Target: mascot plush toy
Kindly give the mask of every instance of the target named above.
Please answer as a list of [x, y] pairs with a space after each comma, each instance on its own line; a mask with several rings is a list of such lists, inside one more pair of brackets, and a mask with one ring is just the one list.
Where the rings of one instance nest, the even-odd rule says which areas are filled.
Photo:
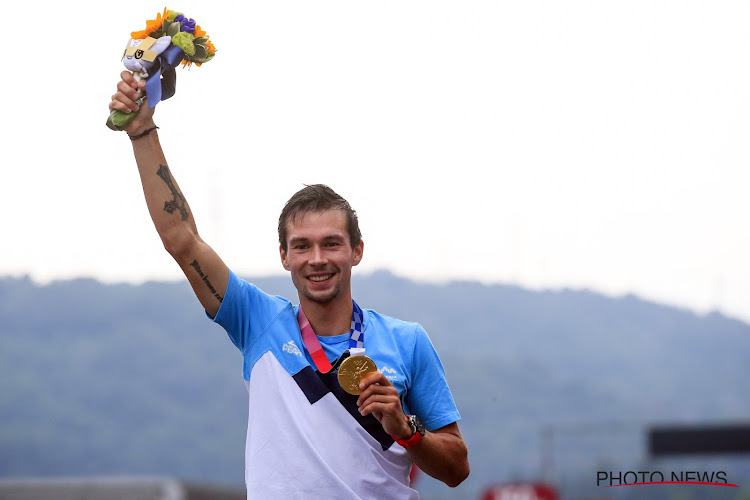
[[[147, 97], [151, 109], [160, 101], [170, 98], [175, 92], [176, 77], [175, 68], [180, 62], [183, 66], [189, 66], [194, 63], [198, 66], [213, 59], [216, 49], [207, 35], [193, 19], [189, 19], [182, 14], [165, 8], [163, 14], [158, 14], [156, 19], [148, 21], [145, 30], [131, 33], [131, 37], [122, 59], [124, 66], [133, 73], [136, 80], [146, 79], [146, 93], [136, 101], [140, 106]], [[107, 126], [114, 130], [124, 130], [134, 117], [136, 113], [124, 113], [113, 109], [107, 121]]]
[[171, 44], [171, 36], [166, 35], [156, 39], [149, 36], [142, 40], [138, 39], [131, 39], [128, 47], [125, 52], [123, 59], [123, 63], [128, 70], [132, 71], [136, 80], [139, 81], [143, 78], [148, 78], [148, 69], [152, 67], [156, 62], [156, 58], [166, 50]]

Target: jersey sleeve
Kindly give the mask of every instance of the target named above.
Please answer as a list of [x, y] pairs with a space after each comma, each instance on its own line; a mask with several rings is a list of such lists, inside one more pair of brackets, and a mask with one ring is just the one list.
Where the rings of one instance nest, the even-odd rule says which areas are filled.
[[288, 303], [285, 299], [268, 295], [256, 286], [238, 277], [230, 269], [228, 283], [224, 298], [216, 315], [212, 320], [222, 326], [235, 346], [244, 354], [253, 344], [268, 325]]
[[406, 404], [410, 412], [418, 416], [427, 429], [431, 431], [460, 420], [460, 416], [449, 388], [447, 382], [442, 364], [426, 332], [421, 325], [416, 325], [415, 342], [411, 367], [411, 386], [407, 389]]

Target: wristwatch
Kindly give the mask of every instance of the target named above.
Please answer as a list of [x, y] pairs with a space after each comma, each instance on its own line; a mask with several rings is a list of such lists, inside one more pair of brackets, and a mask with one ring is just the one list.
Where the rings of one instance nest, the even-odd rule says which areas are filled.
[[403, 440], [398, 439], [392, 436], [395, 441], [403, 447], [407, 449], [419, 443], [425, 435], [425, 428], [416, 415], [405, 415], [406, 419], [412, 430], [412, 435], [409, 439]]

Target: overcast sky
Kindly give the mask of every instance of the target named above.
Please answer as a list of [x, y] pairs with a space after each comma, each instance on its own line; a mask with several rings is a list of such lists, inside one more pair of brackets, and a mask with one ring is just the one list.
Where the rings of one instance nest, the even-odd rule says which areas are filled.
[[[535, 288], [587, 288], [615, 296], [629, 293], [703, 313], [715, 309], [750, 322], [750, 174], [749, 165], [750, 5], [746, 2], [664, 1], [293, 1], [241, 2], [184, 0], [170, 7], [195, 18], [219, 49], [214, 60], [202, 67], [178, 71], [177, 95], [157, 107], [156, 121], [171, 170], [190, 203], [201, 234], [236, 272], [255, 276], [281, 273], [275, 224], [284, 202], [305, 183], [327, 183], [348, 199], [360, 215], [366, 254], [358, 273], [384, 268], [420, 280], [476, 279]], [[148, 216], [127, 136], [106, 129], [107, 105], [122, 68], [120, 58], [132, 30], [141, 30], [165, 5], [139, 0], [123, 4], [74, 1], [3, 5], [7, 65], [2, 78], [3, 111], [0, 125], [3, 159], [1, 275], [30, 275], [39, 282], [87, 275], [110, 282], [181, 278], [180, 270], [163, 250]]]

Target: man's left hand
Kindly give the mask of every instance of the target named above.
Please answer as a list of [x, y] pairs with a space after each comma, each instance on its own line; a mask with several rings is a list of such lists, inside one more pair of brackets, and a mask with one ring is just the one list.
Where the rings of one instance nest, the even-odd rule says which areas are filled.
[[386, 432], [395, 438], [406, 440], [412, 436], [413, 432], [405, 417], [397, 389], [391, 383], [382, 373], [376, 372], [365, 377], [360, 384], [361, 392], [357, 402], [361, 415], [372, 414], [379, 421]]
[[[422, 471], [452, 487], [458, 486], [469, 474], [468, 451], [459, 431], [457, 421], [427, 433], [417, 446], [409, 447], [407, 451], [414, 462]], [[385, 431], [393, 437], [403, 441], [407, 440], [413, 436], [413, 432], [405, 417], [397, 390], [383, 374], [376, 372], [365, 377], [360, 384], [361, 393], [357, 403], [362, 415], [373, 414]]]

